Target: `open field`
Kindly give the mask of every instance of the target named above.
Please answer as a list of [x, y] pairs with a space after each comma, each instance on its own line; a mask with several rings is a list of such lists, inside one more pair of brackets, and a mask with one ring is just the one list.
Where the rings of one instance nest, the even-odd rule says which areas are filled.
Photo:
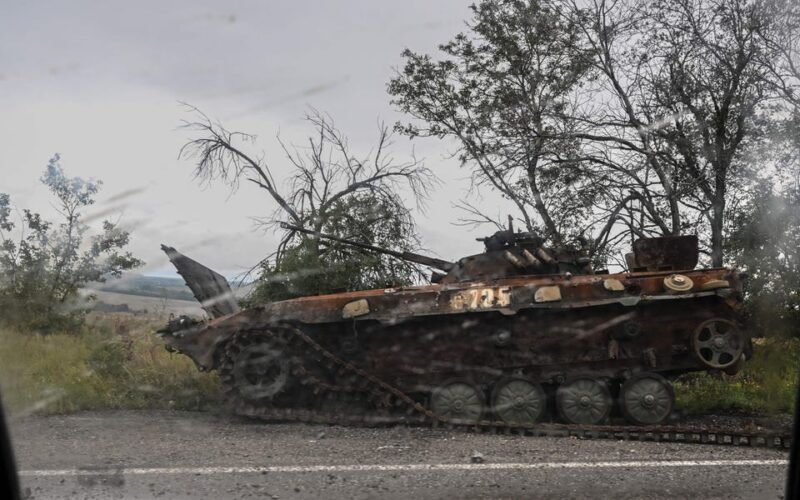
[[91, 292], [97, 297], [97, 301], [114, 306], [127, 305], [131, 311], [140, 312], [144, 312], [156, 316], [167, 316], [171, 313], [177, 315], [187, 315], [202, 316], [204, 312], [196, 300], [185, 300], [154, 297], [98, 290]]
[[166, 277], [147, 276], [134, 272], [126, 272], [119, 278], [110, 279], [105, 282], [92, 287], [93, 289], [124, 294], [184, 300], [194, 300], [194, 296], [182, 278], [178, 276]]

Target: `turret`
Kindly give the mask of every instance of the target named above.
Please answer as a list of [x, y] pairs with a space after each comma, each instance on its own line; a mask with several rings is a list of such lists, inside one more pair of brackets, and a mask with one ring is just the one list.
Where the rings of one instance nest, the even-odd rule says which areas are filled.
[[480, 238], [486, 248], [484, 253], [465, 257], [454, 263], [440, 259], [409, 252], [399, 252], [310, 230], [282, 222], [281, 228], [296, 231], [363, 249], [393, 256], [399, 259], [431, 267], [444, 273], [433, 272], [431, 282], [451, 283], [478, 280], [488, 280], [512, 276], [546, 274], [589, 274], [593, 272], [587, 256], [581, 250], [563, 249], [550, 249], [543, 246], [543, 239], [532, 232], [515, 232], [511, 229], [500, 231], [486, 238]]

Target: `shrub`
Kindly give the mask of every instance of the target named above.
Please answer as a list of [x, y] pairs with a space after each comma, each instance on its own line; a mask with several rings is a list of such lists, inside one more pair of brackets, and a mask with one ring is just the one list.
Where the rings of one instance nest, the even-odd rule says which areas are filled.
[[56, 154], [49, 162], [41, 181], [56, 198], [55, 207], [60, 216], [60, 220], [48, 221], [39, 214], [27, 209], [18, 209], [12, 205], [9, 195], [0, 192], [0, 322], [18, 329], [45, 333], [53, 331], [79, 331], [83, 321], [85, 306], [78, 292], [80, 288], [91, 282], [105, 281], [108, 276], [119, 277], [123, 271], [138, 267], [142, 262], [123, 250], [128, 245], [130, 234], [111, 222], [103, 221], [102, 230], [87, 238], [89, 227], [83, 220], [83, 210], [92, 205], [101, 185], [99, 181], [67, 176], [59, 163], [60, 157]]

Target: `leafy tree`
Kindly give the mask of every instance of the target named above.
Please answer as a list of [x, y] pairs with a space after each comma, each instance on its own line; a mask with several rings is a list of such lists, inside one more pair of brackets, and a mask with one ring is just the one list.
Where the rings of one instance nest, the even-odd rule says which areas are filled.
[[80, 324], [85, 311], [77, 302], [79, 288], [90, 282], [104, 281], [109, 277], [119, 277], [123, 271], [140, 266], [142, 262], [123, 250], [128, 243], [130, 235], [110, 221], [104, 221], [100, 233], [89, 236], [89, 227], [82, 219], [84, 209], [94, 203], [94, 198], [101, 186], [101, 182], [66, 176], [58, 154], [49, 161], [41, 181], [57, 199], [56, 209], [61, 217], [60, 221], [48, 221], [29, 209], [15, 210], [8, 194], [0, 194], [0, 306], [3, 321], [25, 325], [41, 331], [56, 329], [71, 329]]
[[[404, 51], [405, 64], [387, 86], [394, 103], [411, 118], [396, 127], [407, 135], [448, 139], [457, 145], [456, 156], [472, 170], [475, 183], [488, 186], [515, 203], [526, 226], [556, 241], [575, 235], [586, 236], [596, 257], [629, 238], [699, 232], [703, 250], [712, 266], [723, 266], [725, 230], [737, 207], [746, 200], [756, 170], [774, 167], [779, 158], [760, 154], [776, 139], [778, 130], [788, 139], [780, 142], [789, 152], [797, 150], [798, 124], [797, 6], [785, 0], [631, 0], [579, 2], [575, 0], [483, 0], [473, 7], [469, 30], [440, 47], [441, 58]], [[466, 204], [475, 221], [489, 220], [479, 208]]]
[[[272, 263], [268, 261], [262, 263], [258, 286], [248, 300], [254, 304], [316, 294], [377, 288], [386, 288], [413, 283], [419, 276], [418, 266], [386, 255], [363, 251], [341, 243], [305, 237], [292, 242], [284, 251], [280, 259]], [[322, 227], [322, 232], [399, 251], [414, 251], [419, 243], [407, 213], [398, 213], [397, 207], [367, 195], [357, 195], [337, 203], [328, 219]]]
[[[558, 13], [557, 7], [547, 0], [484, 0], [471, 7], [472, 19], [468, 24], [469, 31], [440, 46], [441, 59], [404, 50], [405, 65], [389, 83], [388, 91], [397, 107], [413, 119], [397, 125], [396, 129], [412, 137], [432, 137], [452, 140], [456, 145], [456, 155], [462, 164], [473, 170], [473, 183], [493, 188], [517, 206], [519, 216], [528, 230], [535, 230], [556, 241], [588, 229], [583, 222], [590, 215], [597, 195], [596, 184], [583, 169], [580, 142], [574, 136], [574, 122], [568, 119], [576, 105], [575, 93], [589, 69], [589, 60], [576, 48], [580, 43], [580, 26]], [[479, 209], [465, 202], [461, 205], [480, 220], [491, 220]], [[608, 235], [607, 231], [600, 231], [598, 243]]]
[[740, 210], [732, 220], [731, 235], [727, 243], [727, 249], [733, 262], [748, 271], [749, 277], [746, 282], [747, 306], [754, 323], [754, 330], [770, 335], [785, 336], [800, 336], [800, 210], [800, 189], [797, 184], [777, 193], [772, 185], [763, 183], [758, 186], [756, 194], [748, 205]]
[[420, 244], [411, 212], [400, 193], [404, 188], [420, 206], [435, 180], [430, 171], [415, 159], [400, 163], [390, 156], [387, 149], [391, 144], [391, 134], [385, 126], [380, 126], [377, 146], [365, 156], [359, 157], [352, 153], [346, 137], [337, 129], [329, 116], [314, 111], [305, 117], [314, 130], [305, 149], [279, 142], [292, 173], [286, 182], [288, 189], [280, 189], [272, 175], [272, 168], [262, 155], [253, 155], [244, 150], [254, 138], [246, 134], [231, 132], [196, 110], [199, 119], [186, 125], [200, 135], [184, 146], [182, 155], [197, 160], [196, 176], [205, 181], [220, 179], [235, 188], [242, 180], [257, 185], [278, 207], [270, 216], [258, 219], [259, 223], [283, 233], [276, 251], [257, 265], [259, 277], [250, 300], [254, 303], [305, 295], [412, 283], [419, 278], [419, 267], [392, 257], [367, 253], [283, 227], [283, 222], [317, 233], [325, 233], [402, 252], [416, 250]]

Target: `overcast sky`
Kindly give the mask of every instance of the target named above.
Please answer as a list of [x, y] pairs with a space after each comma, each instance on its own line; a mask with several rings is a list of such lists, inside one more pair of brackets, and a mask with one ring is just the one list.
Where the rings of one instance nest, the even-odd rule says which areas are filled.
[[[357, 151], [367, 151], [374, 142], [378, 119], [392, 124], [400, 116], [391, 108], [385, 85], [401, 62], [400, 53], [404, 47], [430, 52], [464, 27], [469, 0], [361, 1], [154, 1], [6, 1], [0, 24], [0, 192], [8, 192], [16, 205], [46, 212], [51, 211], [46, 190], [37, 182], [49, 158], [58, 151], [68, 175], [99, 178], [105, 183], [94, 212], [105, 211], [133, 231], [132, 251], [147, 262], [146, 274], [172, 274], [158, 247], [163, 241], [228, 275], [249, 267], [274, 249], [277, 236], [255, 230], [251, 217], [268, 215], [275, 209], [272, 201], [247, 185], [234, 193], [222, 185], [202, 186], [192, 180], [192, 164], [176, 158], [187, 133], [176, 128], [186, 114], [177, 101], [189, 102], [232, 129], [258, 134], [257, 149], [263, 149], [279, 180], [288, 170], [274, 140], [278, 131], [286, 141], [302, 142], [308, 130], [300, 120], [310, 105], [331, 114]], [[467, 192], [467, 172], [447, 159], [448, 145], [432, 139], [413, 142], [415, 150], [444, 182], [418, 220], [425, 246], [440, 257], [451, 259], [482, 250], [474, 238], [487, 231], [453, 226], [460, 213], [450, 205]], [[408, 156], [413, 145], [398, 137], [393, 150], [398, 159]], [[488, 192], [480, 203], [494, 216], [500, 212], [498, 201]]]

